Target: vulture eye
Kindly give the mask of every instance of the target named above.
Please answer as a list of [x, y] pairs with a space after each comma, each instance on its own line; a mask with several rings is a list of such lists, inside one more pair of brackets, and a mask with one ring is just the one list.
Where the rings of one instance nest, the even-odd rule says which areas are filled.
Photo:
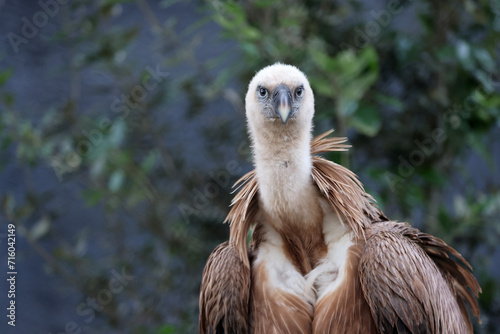
[[266, 89], [262, 87], [260, 87], [259, 89], [258, 87], [258, 92], [259, 96], [264, 98], [265, 97], [269, 94], [268, 93], [267, 89]]
[[304, 92], [304, 88], [302, 87], [298, 87], [295, 92], [295, 95], [298, 97], [302, 97]]

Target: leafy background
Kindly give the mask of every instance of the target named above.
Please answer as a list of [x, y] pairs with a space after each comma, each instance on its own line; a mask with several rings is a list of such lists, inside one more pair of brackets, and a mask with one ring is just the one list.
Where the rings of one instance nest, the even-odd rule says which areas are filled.
[[[0, 2], [0, 17], [3, 42], [0, 52], [0, 152], [0, 243], [6, 255], [7, 223], [17, 225], [17, 329], [0, 323], [1, 333], [58, 333], [81, 329], [83, 333], [195, 333], [197, 329], [197, 300], [203, 265], [212, 249], [228, 237], [228, 227], [222, 224], [231, 198], [231, 184], [251, 168], [251, 154], [245, 128], [243, 97], [249, 80], [258, 69], [277, 61], [294, 64], [307, 73], [316, 95], [315, 134], [335, 127], [337, 135], [347, 135], [353, 147], [349, 153], [328, 156], [355, 171], [389, 217], [410, 223], [447, 241], [469, 260], [483, 289], [480, 299], [482, 325], [475, 324], [476, 333], [500, 333], [500, 260], [498, 219], [500, 212], [500, 76], [499, 69], [500, 1], [319, 1], [131, 1], [107, 0], [73, 1], [63, 4], [54, 4], [45, 22], [39, 13], [45, 11], [37, 1]], [[135, 277], [95, 313], [95, 319], [78, 313], [78, 306], [107, 288], [115, 270]], [[11, 35], [23, 36], [23, 17], [32, 23], [36, 14], [39, 26], [33, 36], [14, 46]], [[8, 291], [5, 279], [1, 279], [0, 291]]]

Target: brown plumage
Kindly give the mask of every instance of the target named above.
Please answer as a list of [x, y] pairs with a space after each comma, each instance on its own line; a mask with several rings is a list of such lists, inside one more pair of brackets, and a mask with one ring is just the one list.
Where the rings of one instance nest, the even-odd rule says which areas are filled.
[[[318, 156], [322, 152], [347, 151], [346, 138], [328, 137], [329, 131], [302, 145], [307, 139], [313, 112], [313, 97], [306, 79], [300, 71], [288, 65], [277, 64], [264, 69], [251, 82], [247, 96], [247, 113], [257, 169], [248, 173], [236, 183], [238, 192], [232, 202], [232, 207], [226, 219], [230, 224], [230, 239], [216, 248], [210, 257], [204, 270], [200, 296], [200, 333], [354, 333], [472, 333], [472, 328], [466, 304], [477, 318], [479, 310], [476, 298], [481, 290], [471, 271], [471, 267], [461, 255], [441, 240], [402, 223], [390, 221], [373, 203], [373, 198], [365, 192], [356, 175], [344, 167]], [[271, 98], [277, 100], [274, 109], [275, 114], [268, 112]], [[251, 244], [247, 247], [248, 231], [253, 230]], [[298, 88], [305, 90], [305, 94], [297, 95]], [[262, 87], [274, 93], [263, 94]], [[293, 89], [283, 88], [285, 83]]]
[[244, 334], [248, 332], [247, 330], [249, 297], [250, 293], [250, 269], [243, 262], [237, 253], [234, 247], [230, 246], [228, 242], [224, 242], [217, 247], [212, 253], [206, 264], [203, 275], [204, 279], [200, 296], [200, 300], [204, 301], [203, 307], [200, 307], [200, 324], [211, 324], [210, 327], [200, 326], [200, 333], [227, 333], [231, 332]]

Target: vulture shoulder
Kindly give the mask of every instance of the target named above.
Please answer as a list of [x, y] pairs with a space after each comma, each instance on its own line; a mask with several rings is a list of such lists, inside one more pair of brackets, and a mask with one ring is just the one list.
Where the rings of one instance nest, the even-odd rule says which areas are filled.
[[199, 319], [199, 332], [202, 334], [220, 334], [239, 333], [244, 334], [248, 333], [248, 315], [250, 288], [250, 268], [244, 263], [248, 261], [248, 257], [245, 262], [240, 256], [233, 245], [228, 242], [224, 242], [214, 249], [208, 260], [203, 272], [199, 303], [200, 312]]
[[330, 130], [314, 138], [311, 143], [311, 150], [313, 166], [312, 171], [312, 177], [322, 196], [326, 199], [330, 206], [339, 217], [346, 222], [356, 238], [365, 239], [365, 230], [372, 222], [387, 221], [387, 218], [378, 207], [374, 204], [375, 200], [368, 194], [365, 191], [362, 184], [354, 173], [341, 165], [317, 156], [317, 154], [336, 151], [346, 151], [351, 145], [344, 144], [348, 139], [344, 137], [327, 137], [334, 131]]
[[383, 333], [472, 333], [472, 327], [466, 306], [466, 302], [476, 317], [480, 316], [476, 298], [481, 290], [471, 271], [471, 267], [461, 255], [442, 240], [421, 232], [405, 223], [387, 222], [373, 223], [366, 231], [366, 241], [359, 265], [359, 276], [364, 296], [370, 307], [373, 318], [379, 331]]

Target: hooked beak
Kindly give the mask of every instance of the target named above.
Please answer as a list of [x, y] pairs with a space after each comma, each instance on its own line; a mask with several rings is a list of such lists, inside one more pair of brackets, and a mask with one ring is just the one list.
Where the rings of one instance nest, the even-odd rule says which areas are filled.
[[280, 118], [284, 126], [285, 125], [290, 116], [292, 111], [291, 104], [291, 96], [292, 96], [290, 88], [287, 85], [281, 84], [276, 86], [273, 92], [273, 103], [275, 112]]

